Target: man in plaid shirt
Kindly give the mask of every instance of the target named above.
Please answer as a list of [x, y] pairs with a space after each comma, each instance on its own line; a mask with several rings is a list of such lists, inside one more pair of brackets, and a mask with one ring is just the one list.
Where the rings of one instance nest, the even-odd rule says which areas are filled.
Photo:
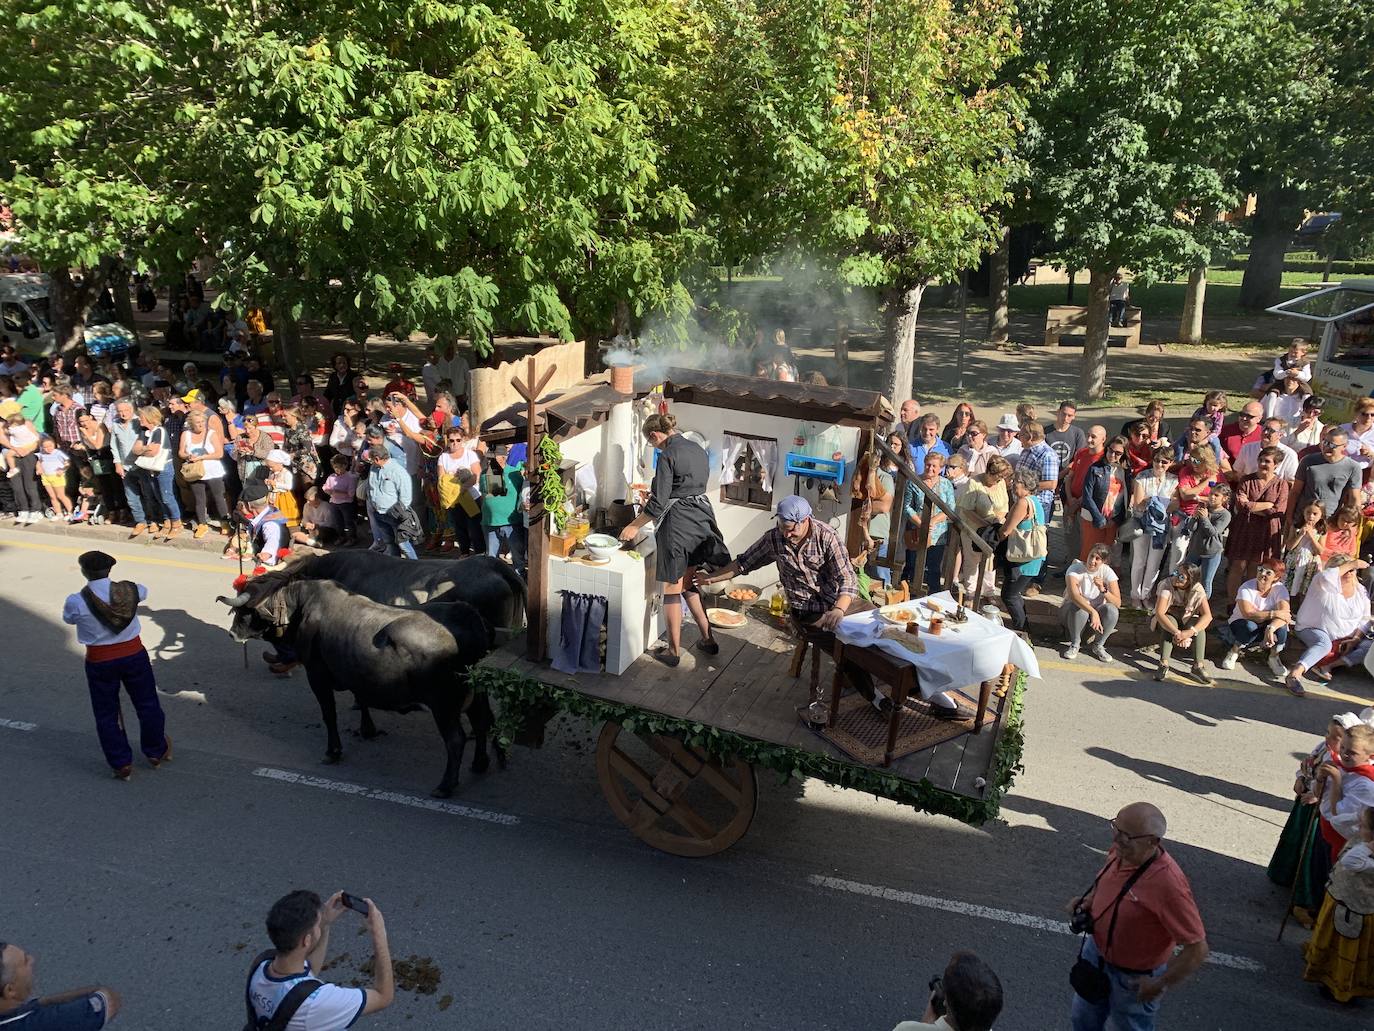
[[[1037, 478], [1037, 497], [1045, 516], [1045, 523], [1049, 524], [1053, 516], [1060, 471], [1060, 460], [1053, 447], [1046, 442], [1043, 425], [1034, 421], [1027, 421], [1022, 426], [1017, 437], [1023, 449], [1014, 462], [1014, 470], [1030, 469]], [[1030, 595], [1038, 593], [1045, 580], [1048, 569], [1048, 562], [1042, 563], [1041, 570], [1031, 586]]]
[[[720, 581], [776, 563], [779, 580], [795, 620], [811, 633], [823, 632], [827, 651], [834, 631], [857, 596], [857, 578], [850, 557], [834, 528], [811, 517], [813, 512], [808, 500], [793, 494], [778, 504], [776, 525], [727, 566], [708, 577], [698, 577], [698, 585]], [[891, 701], [876, 690], [870, 673], [846, 662], [845, 675], [857, 691], [884, 712], [891, 711]], [[944, 693], [932, 697], [931, 716], [953, 720], [961, 715], [956, 703]]]
[[832, 632], [857, 596], [857, 579], [851, 559], [834, 528], [811, 518], [811, 505], [803, 498], [795, 495], [783, 499], [777, 508], [777, 524], [738, 557], [733, 563], [709, 577], [699, 579], [698, 583], [712, 583], [776, 563], [783, 592], [798, 621], [805, 625]]

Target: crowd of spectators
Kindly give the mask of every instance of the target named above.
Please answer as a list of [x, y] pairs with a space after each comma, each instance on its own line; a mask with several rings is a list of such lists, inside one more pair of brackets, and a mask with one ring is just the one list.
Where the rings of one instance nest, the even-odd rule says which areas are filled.
[[527, 497], [524, 492], [523, 449], [487, 448], [466, 420], [468, 365], [451, 346], [430, 354], [416, 384], [395, 365], [381, 390], [342, 353], [334, 355], [323, 386], [308, 372], [287, 381], [253, 350], [244, 321], [221, 318], [213, 344], [234, 343], [214, 361], [173, 364], [134, 351], [125, 359], [53, 356], [28, 364], [6, 339], [0, 342], [0, 517], [22, 526], [40, 521], [123, 525], [131, 538], [224, 537], [224, 555], [271, 567], [293, 548], [361, 544], [413, 558], [421, 549], [450, 555], [505, 554], [524, 575]]
[[[1065, 400], [1043, 424], [1030, 404], [989, 424], [961, 402], [947, 424], [906, 400], [887, 444], [904, 452], [924, 488], [908, 482], [898, 506], [893, 496], [897, 471], [891, 460], [861, 469], [854, 486], [868, 516], [869, 574], [886, 582], [921, 577], [928, 592], [956, 585], [973, 601], [980, 564], [985, 563], [981, 604], [999, 597], [1014, 630], [1026, 630], [1025, 598], [1040, 592], [1050, 571], [1065, 579], [1061, 618], [1068, 636], [1066, 658], [1076, 658], [1084, 647], [1101, 662], [1123, 606], [1147, 610], [1159, 634], [1161, 659], [1155, 676], [1165, 679], [1174, 650], [1191, 657], [1187, 677], [1210, 687], [1204, 654], [1209, 629], [1229, 646], [1218, 665], [1229, 670], [1248, 652], [1262, 653], [1265, 665], [1295, 696], [1304, 694], [1303, 679], [1330, 680], [1332, 667], [1360, 663], [1369, 647], [1370, 606], [1364, 571], [1374, 542], [1374, 397], [1357, 401], [1350, 423], [1323, 423], [1324, 398], [1312, 394], [1306, 344], [1296, 339], [1238, 405], [1222, 391], [1208, 391], [1188, 419], [1170, 427], [1162, 401], [1152, 401], [1114, 437], [1101, 425], [1081, 427], [1074, 402]], [[927, 490], [962, 517], [957, 524], [926, 504]], [[905, 563], [885, 562], [888, 540], [902, 540]], [[1048, 555], [1046, 526], [1060, 527], [1058, 555]], [[995, 563], [966, 536], [974, 532], [994, 548]], [[1290, 636], [1302, 644], [1300, 656], [1282, 658]], [[925, 547], [924, 569], [913, 568], [920, 545]], [[893, 533], [892, 512], [900, 514], [901, 526]]]

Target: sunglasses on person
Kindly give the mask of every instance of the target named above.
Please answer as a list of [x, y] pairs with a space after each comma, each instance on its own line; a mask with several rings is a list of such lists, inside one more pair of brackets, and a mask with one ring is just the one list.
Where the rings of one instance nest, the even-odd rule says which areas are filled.
[[1128, 834], [1119, 828], [1115, 819], [1111, 819], [1109, 823], [1114, 839], [1120, 841], [1128, 842], [1141, 839], [1157, 837], [1155, 835], [1146, 833], [1142, 834]]
[[1255, 421], [1260, 417], [1259, 415], [1243, 411], [1238, 414], [1238, 420]]
[[1281, 428], [1269, 426], [1262, 427], [1262, 433], [1265, 435], [1276, 435], [1281, 432]]
[[1112, 449], [1107, 452], [1108, 457], [1115, 458], [1120, 458], [1124, 457], [1125, 453], [1124, 449], [1116, 448], [1118, 449]]
[[1273, 570], [1266, 567], [1262, 567], [1256, 571], [1256, 577], [1257, 579], [1261, 577], [1270, 578], [1277, 576], [1277, 573]]
[[982, 431], [973, 429], [969, 431], [969, 437], [982, 437], [986, 435]]

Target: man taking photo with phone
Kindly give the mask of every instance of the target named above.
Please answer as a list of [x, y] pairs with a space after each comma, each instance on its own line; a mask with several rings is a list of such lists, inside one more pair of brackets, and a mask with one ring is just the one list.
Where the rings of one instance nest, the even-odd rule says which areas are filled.
[[[264, 1031], [340, 1031], [351, 1026], [361, 1015], [374, 1013], [388, 1007], [394, 999], [394, 977], [384, 921], [378, 908], [368, 899], [356, 900], [338, 891], [323, 902], [313, 891], [295, 890], [277, 901], [267, 915], [267, 931], [274, 948], [256, 958], [248, 980], [247, 998], [249, 1026]], [[374, 981], [371, 988], [347, 988], [315, 979], [312, 972], [324, 967], [331, 926], [345, 911], [345, 898], [351, 907], [363, 911], [373, 944]]]

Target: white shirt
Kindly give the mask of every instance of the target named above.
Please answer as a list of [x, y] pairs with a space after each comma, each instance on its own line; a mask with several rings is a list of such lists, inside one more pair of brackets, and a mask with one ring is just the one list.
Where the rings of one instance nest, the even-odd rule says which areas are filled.
[[[1089, 572], [1084, 562], [1076, 559], [1067, 569], [1065, 575], [1066, 581], [1072, 578], [1084, 600], [1094, 603], [1106, 595], [1105, 588], [1118, 582], [1119, 578], [1112, 568], [1105, 562], [1099, 566], [1096, 572]], [[1104, 588], [1100, 590], [1094, 581], [1100, 577]], [[1069, 604], [1073, 603], [1066, 598]]]
[[1241, 601], [1248, 603], [1255, 611], [1262, 613], [1273, 612], [1282, 603], [1290, 600], [1290, 595], [1286, 587], [1280, 583], [1275, 583], [1267, 596], [1260, 595], [1256, 578], [1243, 583], [1237, 594], [1229, 619], [1231, 621], [1249, 618], [1242, 613], [1240, 606]]
[[39, 451], [38, 460], [43, 475], [55, 476], [63, 472], [69, 461], [67, 454], [59, 448], [49, 452]]
[[[475, 449], [465, 444], [463, 449], [456, 457], [447, 451], [438, 456], [438, 464], [443, 473], [449, 476], [454, 476], [461, 470], [471, 472], [471, 468], [474, 463], [481, 467], [481, 454]], [[476, 478], [472, 484], [464, 488], [473, 499], [480, 500], [481, 496], [480, 482]]]
[[1339, 865], [1355, 872], [1360, 872], [1374, 870], [1374, 855], [1368, 843], [1362, 842], [1348, 848], [1340, 858]]
[[[109, 645], [127, 642], [140, 635], [141, 627], [139, 618], [135, 616], [128, 626], [119, 633], [112, 632], [92, 614], [88, 605], [79, 592], [66, 597], [62, 616], [64, 623], [76, 626], [78, 642], [83, 645]], [[111, 583], [109, 576], [89, 581], [87, 585], [95, 596], [105, 602], [109, 602]], [[145, 585], [137, 584], [139, 602], [146, 600], [147, 590]]]
[[927, 1023], [920, 1021], [902, 1021], [892, 1031], [952, 1031], [951, 1026], [947, 1021], [946, 1017], [942, 1015], [933, 1023]]
[[421, 373], [428, 403], [432, 405], [439, 382], [446, 379], [450, 381], [454, 397], [466, 397], [468, 390], [467, 384], [469, 372], [469, 364], [455, 353], [453, 359], [436, 358], [422, 367]]
[[1333, 806], [1331, 789], [1324, 791], [1320, 799], [1320, 812], [1338, 833], [1348, 840], [1359, 837], [1360, 813], [1365, 808], [1374, 807], [1374, 782], [1360, 775], [1345, 772], [1342, 778], [1342, 797], [1340, 802]]
[[1127, 300], [1129, 293], [1129, 284], [1123, 280], [1110, 285], [1109, 294], [1109, 300]]
[[[407, 473], [413, 476], [419, 473], [421, 466], [421, 456], [420, 445], [409, 436], [402, 434], [402, 446], [405, 456], [405, 465]], [[421, 433], [422, 427], [420, 421], [408, 408], [400, 417], [400, 422], [406, 427], [416, 434]]]
[[1346, 454], [1354, 460], [1364, 469], [1368, 469], [1373, 459], [1361, 452], [1361, 445], [1366, 446], [1374, 450], [1374, 426], [1362, 434], [1357, 432], [1353, 423], [1347, 423], [1341, 427], [1349, 437]]
[[1291, 394], [1284, 394], [1276, 392], [1269, 392], [1264, 394], [1261, 400], [1263, 418], [1280, 418], [1290, 427], [1296, 424], [1299, 418], [1306, 395], [1299, 391]]
[[[1239, 476], [1251, 475], [1258, 471], [1258, 456], [1262, 446], [1262, 441], [1253, 441], [1242, 446], [1233, 467], [1234, 472]], [[1298, 467], [1298, 458], [1296, 452], [1284, 443], [1272, 445], [1282, 453], [1282, 458], [1275, 473], [1281, 479], [1293, 481]]]
[[[287, 1031], [340, 1031], [351, 1026], [361, 1014], [366, 1002], [366, 990], [359, 988], [347, 988], [329, 983], [324, 983], [305, 1000], [287, 1025]], [[269, 974], [270, 960], [266, 960], [254, 971], [249, 984], [249, 994], [255, 1014], [263, 1018], [269, 1018], [298, 981], [314, 976], [307, 961], [304, 972], [280, 979]]]
[[[207, 424], [204, 434], [198, 436], [188, 428], [183, 431], [182, 440], [188, 455], [204, 455], [212, 449], [217, 437], [215, 429]], [[225, 475], [222, 459], [208, 459], [200, 462], [203, 471], [202, 480], [222, 479]]]
[[1311, 380], [1312, 375], [1310, 362], [1305, 361], [1301, 366], [1291, 370], [1284, 367], [1284, 362], [1287, 356], [1286, 354], [1275, 358], [1272, 368], [1273, 376], [1276, 381], [1295, 376], [1300, 381], [1305, 383]]
[[1298, 629], [1318, 628], [1324, 630], [1334, 640], [1348, 636], [1358, 630], [1370, 620], [1370, 597], [1364, 587], [1357, 585], [1354, 595], [1348, 598], [1341, 593], [1341, 570], [1335, 568], [1322, 571], [1314, 577], [1297, 612], [1296, 625]]
[[1310, 446], [1314, 446], [1320, 443], [1325, 427], [1319, 418], [1314, 420], [1310, 426], [1305, 429], [1299, 429], [1295, 419], [1292, 430], [1284, 436], [1283, 443], [1298, 451]]
[[995, 445], [999, 454], [1006, 458], [1013, 458], [1021, 454], [1023, 450], [1023, 446], [1019, 439], [1014, 438], [1011, 442], [1004, 447]]

